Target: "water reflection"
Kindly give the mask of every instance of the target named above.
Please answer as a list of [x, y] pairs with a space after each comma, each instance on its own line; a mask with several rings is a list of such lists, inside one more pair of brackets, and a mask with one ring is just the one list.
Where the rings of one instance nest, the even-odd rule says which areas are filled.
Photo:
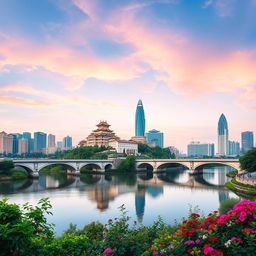
[[[128, 174], [106, 175], [92, 174], [77, 176], [70, 175], [65, 172], [52, 173], [45, 175], [41, 175], [38, 180], [27, 180], [15, 182], [6, 181], [0, 183], [0, 193], [5, 197], [10, 197], [14, 199], [21, 200], [18, 195], [28, 195], [37, 197], [42, 196], [41, 191], [51, 191], [50, 199], [53, 200], [61, 195], [64, 200], [69, 197], [74, 190], [80, 193], [74, 197], [74, 202], [80, 198], [88, 200], [97, 208], [90, 213], [92, 215], [97, 212], [106, 213], [118, 198], [125, 196], [130, 201], [123, 201], [124, 204], [133, 204], [134, 212], [139, 222], [144, 222], [144, 217], [156, 211], [159, 215], [163, 215], [166, 207], [177, 199], [180, 209], [183, 202], [187, 204], [186, 198], [199, 199], [203, 196], [212, 196], [213, 193], [217, 193], [218, 199], [218, 203], [225, 199], [229, 198], [231, 192], [227, 191], [224, 185], [227, 180], [226, 173], [231, 170], [230, 167], [220, 166], [208, 168], [205, 166], [201, 174], [193, 176], [189, 175], [188, 171], [179, 169], [158, 173], [147, 172], [136, 174], [132, 173]], [[210, 202], [204, 202], [205, 198], [202, 198], [202, 205], [207, 204], [205, 208], [209, 207]], [[80, 210], [81, 206], [77, 203], [76, 207]], [[161, 201], [161, 207], [155, 205]], [[175, 207], [172, 211], [179, 211]], [[70, 206], [66, 205], [67, 209]]]

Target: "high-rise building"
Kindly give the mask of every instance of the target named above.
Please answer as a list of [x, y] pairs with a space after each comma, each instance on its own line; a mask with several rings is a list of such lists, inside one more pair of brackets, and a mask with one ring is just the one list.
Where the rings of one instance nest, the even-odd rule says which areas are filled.
[[57, 141], [57, 148], [58, 150], [62, 150], [63, 148], [63, 142], [61, 141]]
[[15, 133], [11, 134], [13, 137], [13, 152], [11, 153], [16, 154], [18, 153], [18, 147], [19, 139], [23, 138], [22, 137], [22, 135], [18, 133]]
[[153, 145], [158, 146], [162, 148], [163, 148], [163, 143], [164, 137], [163, 133], [157, 130], [153, 129], [146, 133], [147, 143], [152, 145], [155, 144]]
[[66, 149], [71, 149], [72, 147], [72, 137], [68, 136], [67, 136], [63, 138], [63, 147]]
[[13, 136], [10, 134], [8, 134], [3, 131], [0, 134], [0, 153], [4, 153], [6, 154], [13, 153]]
[[46, 139], [47, 135], [45, 133], [41, 132], [35, 132], [34, 135], [34, 151], [37, 152], [43, 152], [43, 149], [47, 148], [46, 147]]
[[20, 140], [19, 138], [18, 148], [18, 152], [19, 154], [28, 153], [28, 149], [29, 143], [28, 139], [22, 138]]
[[190, 142], [192, 143], [188, 144], [187, 149], [188, 157], [201, 157], [205, 156], [212, 157], [214, 156], [214, 144], [206, 143], [202, 144], [199, 142]]
[[229, 147], [228, 145], [229, 151], [229, 155], [234, 156], [236, 156], [240, 154], [240, 143], [235, 141], [229, 141], [228, 144], [229, 142]]
[[34, 150], [33, 143], [32, 145], [31, 133], [29, 132], [23, 132], [22, 138], [29, 140], [28, 141], [28, 151], [29, 153]]
[[250, 149], [252, 149], [254, 146], [254, 136], [252, 131], [245, 131], [247, 132], [242, 132], [241, 135], [241, 139], [242, 153], [244, 153]]
[[141, 100], [139, 100], [137, 105], [135, 119], [135, 136], [145, 136], [145, 117], [143, 105]]
[[48, 148], [51, 148], [56, 146], [55, 139], [55, 135], [49, 134], [48, 137], [48, 145], [47, 143]]
[[221, 114], [221, 115], [218, 122], [218, 154], [223, 156], [228, 155], [229, 151], [228, 150], [228, 138], [229, 134], [228, 129], [228, 124], [226, 118], [224, 114]]

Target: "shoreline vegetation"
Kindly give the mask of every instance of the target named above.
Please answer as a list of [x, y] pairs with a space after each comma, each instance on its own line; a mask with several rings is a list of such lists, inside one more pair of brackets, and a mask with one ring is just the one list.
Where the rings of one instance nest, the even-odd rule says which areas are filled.
[[26, 171], [22, 171], [18, 169], [14, 168], [14, 166], [13, 162], [8, 160], [3, 160], [5, 161], [0, 161], [0, 181], [15, 180], [25, 179], [28, 178], [28, 174]]
[[212, 256], [228, 256], [241, 255], [254, 256], [256, 249], [256, 202], [253, 200], [243, 200], [232, 198], [221, 202], [219, 211], [212, 212], [207, 215], [200, 215], [198, 209], [190, 209], [188, 217], [171, 225], [164, 222], [160, 217], [151, 225], [145, 226], [134, 221], [128, 216], [124, 205], [119, 207], [120, 212], [120, 216], [116, 216], [112, 219], [106, 220], [106, 224], [95, 222], [86, 225], [81, 229], [77, 229], [76, 224], [70, 224], [69, 228], [59, 237], [56, 237], [53, 228], [54, 225], [47, 222], [46, 215], [51, 215], [51, 206], [48, 198], [40, 199], [36, 206], [32, 206], [27, 203], [22, 206], [13, 203], [9, 203], [7, 199], [0, 200], [0, 236], [1, 256], [57, 256], [61, 255], [78, 256], [187, 256], [196, 255], [201, 256], [205, 255]]

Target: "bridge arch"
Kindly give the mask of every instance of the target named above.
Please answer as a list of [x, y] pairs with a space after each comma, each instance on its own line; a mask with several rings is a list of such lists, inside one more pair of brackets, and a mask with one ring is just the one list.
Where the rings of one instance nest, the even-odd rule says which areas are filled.
[[154, 167], [149, 163], [141, 163], [137, 165], [137, 169], [140, 170], [142, 170], [153, 171]]
[[101, 171], [103, 169], [102, 166], [98, 165], [100, 164], [90, 163], [85, 163], [80, 165], [80, 170], [83, 168], [87, 168], [92, 170], [93, 171]]
[[162, 163], [158, 165], [157, 170], [158, 171], [165, 170], [169, 168], [182, 167], [186, 169], [189, 169], [189, 166], [185, 165], [187, 164], [177, 162], [177, 163], [174, 162], [170, 163], [166, 162], [168, 163]]
[[71, 169], [71, 171], [75, 171], [76, 169], [76, 168], [73, 164], [65, 163], [61, 163], [55, 162], [57, 163], [51, 162], [53, 163], [42, 163], [38, 164], [38, 172], [39, 172], [44, 168], [50, 166], [58, 165], [62, 165]]
[[17, 168], [21, 167], [23, 169], [30, 175], [34, 172], [33, 166], [32, 166], [28, 164], [14, 164], [14, 167], [19, 167]]
[[109, 170], [113, 168], [113, 164], [106, 164], [104, 168], [105, 170]]
[[207, 163], [200, 163], [194, 166], [194, 170], [197, 171], [202, 167], [208, 165], [212, 165], [216, 164], [218, 165], [231, 167], [237, 170], [238, 172], [240, 168], [239, 167], [239, 162], [238, 164], [234, 163], [218, 162], [209, 162]]

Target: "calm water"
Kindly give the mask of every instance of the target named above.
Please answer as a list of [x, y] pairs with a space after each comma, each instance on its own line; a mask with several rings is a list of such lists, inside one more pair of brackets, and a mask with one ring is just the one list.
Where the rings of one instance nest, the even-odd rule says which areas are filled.
[[0, 198], [8, 197], [10, 201], [21, 204], [28, 202], [35, 204], [40, 198], [49, 197], [52, 205], [53, 216], [48, 217], [49, 222], [54, 223], [57, 235], [59, 235], [72, 223], [76, 224], [80, 228], [89, 223], [97, 220], [105, 224], [109, 218], [114, 218], [119, 216], [119, 212], [118, 207], [124, 204], [132, 220], [136, 220], [146, 225], [151, 224], [160, 215], [166, 222], [171, 223], [182, 218], [187, 216], [189, 209], [198, 206], [205, 214], [218, 208], [221, 201], [231, 197], [236, 197], [236, 195], [226, 189], [223, 185], [228, 179], [225, 174], [232, 169], [224, 166], [217, 166], [203, 169], [203, 174], [195, 176], [190, 176], [186, 170], [171, 170], [167, 172], [158, 174], [147, 173], [124, 175], [84, 175], [80, 177], [71, 176], [64, 173], [56, 173], [49, 175], [41, 175], [38, 180], [30, 180], [19, 182], [0, 182]]

